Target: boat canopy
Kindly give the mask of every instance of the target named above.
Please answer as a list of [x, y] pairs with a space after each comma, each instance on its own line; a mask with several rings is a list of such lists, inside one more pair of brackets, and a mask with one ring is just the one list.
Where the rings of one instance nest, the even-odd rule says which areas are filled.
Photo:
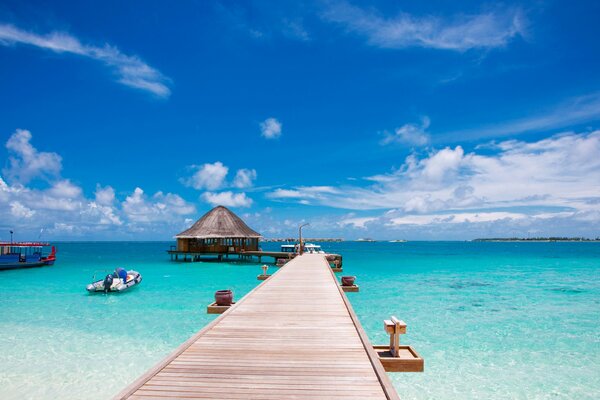
[[45, 242], [0, 242], [0, 246], [21, 247], [43, 247], [50, 246], [50, 244]]

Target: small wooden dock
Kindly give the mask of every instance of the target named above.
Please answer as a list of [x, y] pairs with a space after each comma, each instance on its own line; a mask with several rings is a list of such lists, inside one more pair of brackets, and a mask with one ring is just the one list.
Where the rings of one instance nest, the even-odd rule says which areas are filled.
[[278, 258], [289, 259], [294, 255], [291, 253], [276, 251], [259, 251], [261, 250], [252, 251], [234, 252], [236, 251], [228, 252], [204, 252], [182, 251], [171, 249], [166, 252], [170, 255], [172, 261], [188, 261], [192, 262], [201, 261], [204, 259], [216, 259], [220, 261], [224, 260], [228, 260], [236, 258], [244, 260], [250, 260], [255, 256], [259, 262], [262, 262], [262, 257], [272, 257], [275, 262]]
[[[141, 400], [182, 398], [191, 399], [399, 399], [366, 335], [324, 256], [319, 254], [305, 254], [294, 259], [183, 344], [170, 355], [118, 394], [114, 399], [137, 399]], [[199, 303], [199, 313], [204, 311]]]
[[[167, 251], [172, 261], [197, 262], [210, 260], [223, 261], [229, 261], [237, 258], [238, 260], [253, 261], [255, 258], [259, 263], [263, 261], [263, 257], [271, 257], [274, 263], [278, 260], [282, 259], [287, 261], [295, 257], [294, 253], [278, 251], [262, 251], [264, 250], [248, 251], [203, 252], [185, 251], [176, 250], [173, 245], [173, 248]], [[338, 262], [337, 265], [338, 272], [341, 272], [342, 262], [342, 256], [338, 254], [333, 254]]]

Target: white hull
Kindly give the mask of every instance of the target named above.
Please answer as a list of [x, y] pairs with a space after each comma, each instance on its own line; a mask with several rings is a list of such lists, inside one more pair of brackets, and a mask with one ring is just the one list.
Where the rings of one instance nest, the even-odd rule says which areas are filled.
[[[142, 277], [140, 273], [136, 271], [131, 270], [127, 272], [127, 278], [124, 282], [121, 278], [114, 278], [111, 286], [106, 292], [121, 292], [126, 290], [142, 282]], [[97, 292], [105, 292], [104, 279], [102, 279], [89, 284], [86, 288], [87, 291], [92, 293]]]

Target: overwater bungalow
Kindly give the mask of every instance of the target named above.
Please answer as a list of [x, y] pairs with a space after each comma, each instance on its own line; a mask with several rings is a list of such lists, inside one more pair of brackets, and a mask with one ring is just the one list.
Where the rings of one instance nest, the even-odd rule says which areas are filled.
[[188, 229], [175, 236], [177, 240], [176, 248], [172, 248], [169, 252], [174, 259], [179, 259], [179, 255], [183, 255], [185, 261], [189, 255], [193, 261], [198, 261], [202, 255], [215, 255], [220, 259], [223, 255], [227, 256], [231, 254], [242, 255], [248, 252], [259, 252], [259, 240], [262, 236], [247, 225], [240, 217], [224, 206], [217, 206], [204, 215]]

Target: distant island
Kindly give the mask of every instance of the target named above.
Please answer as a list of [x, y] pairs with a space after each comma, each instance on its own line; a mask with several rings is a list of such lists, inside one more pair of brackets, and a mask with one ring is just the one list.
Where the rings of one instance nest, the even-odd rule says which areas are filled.
[[514, 237], [510, 238], [478, 238], [471, 241], [478, 242], [600, 242], [600, 236], [594, 239], [581, 237], [541, 237], [523, 238]]

